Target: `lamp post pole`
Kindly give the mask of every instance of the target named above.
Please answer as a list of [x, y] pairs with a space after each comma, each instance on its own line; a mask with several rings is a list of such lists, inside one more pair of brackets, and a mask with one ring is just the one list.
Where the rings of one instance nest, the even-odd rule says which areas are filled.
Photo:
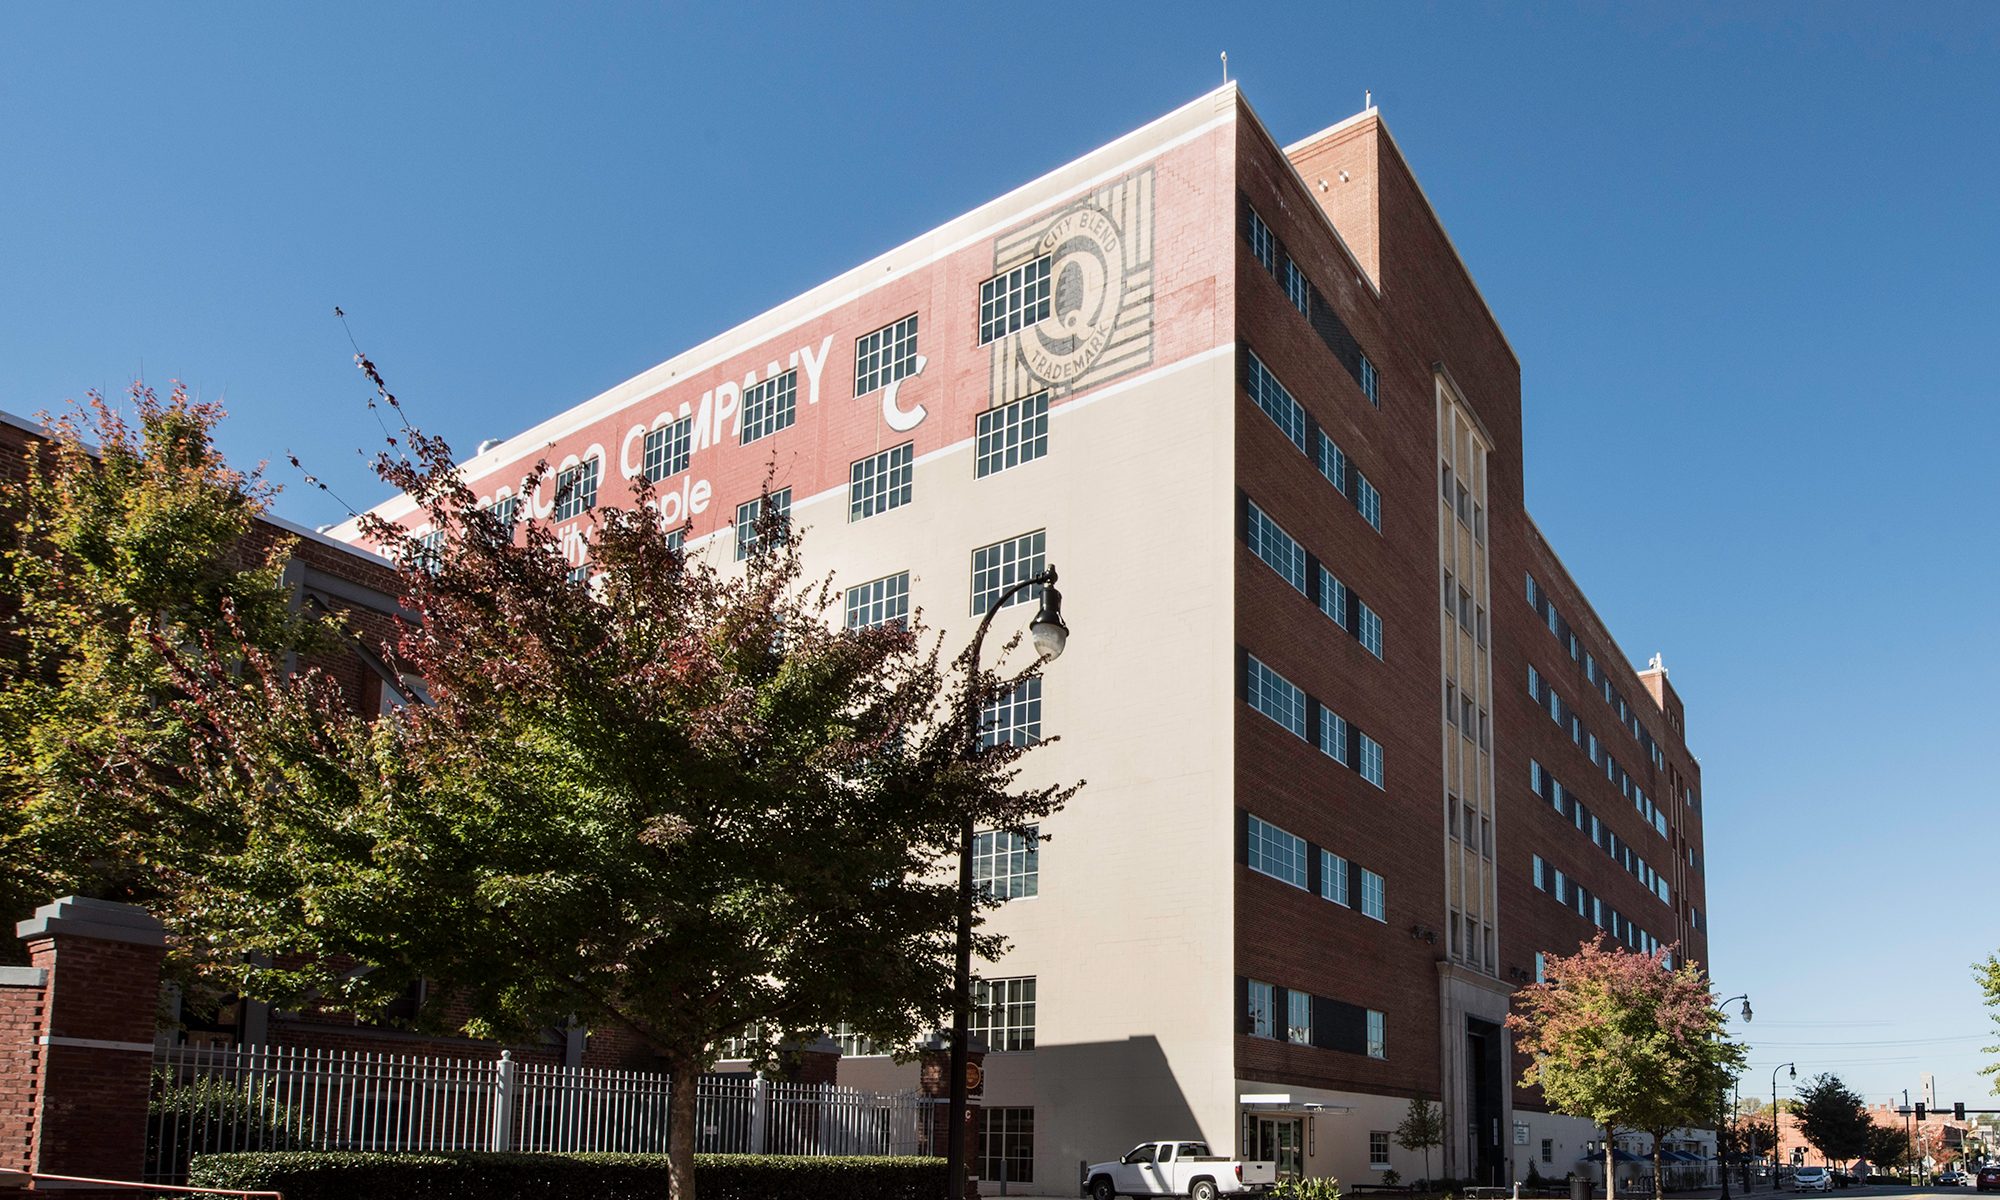
[[[963, 1200], [966, 1180], [969, 1043], [972, 930], [974, 903], [973, 864], [974, 822], [968, 815], [960, 828], [952, 1024], [949, 1065], [950, 1077], [945, 1200]], [[967, 682], [964, 700], [962, 757], [968, 762], [978, 757], [982, 690], [979, 684], [979, 662], [984, 638], [999, 611], [1021, 592], [1038, 585], [1043, 587], [1042, 603], [1030, 628], [1039, 663], [1055, 660], [1063, 651], [1068, 630], [1062, 619], [1056, 569], [1051, 566], [1038, 574], [1020, 581], [998, 595], [987, 608], [967, 651]]]
[[1791, 1078], [1796, 1079], [1796, 1062], [1775, 1066], [1772, 1077], [1772, 1106], [1773, 1140], [1772, 1155], [1772, 1180], [1773, 1190], [1777, 1190], [1779, 1165], [1778, 1152], [1781, 1140], [1780, 1114], [1778, 1108], [1777, 1075], [1779, 1070], [1790, 1069]]
[[[1732, 1105], [1732, 1110], [1724, 1115], [1723, 1122], [1718, 1124], [1716, 1141], [1721, 1175], [1720, 1200], [1731, 1200], [1728, 1173], [1728, 1163], [1722, 1152], [1724, 1143], [1723, 1124], [1730, 1123], [1733, 1131], [1734, 1110]], [[1723, 1010], [1725, 1020], [1727, 1006], [1739, 1000], [1743, 1002], [1742, 1013], [1747, 1024], [1752, 1018], [1752, 1010], [1747, 993], [1722, 1000], [1717, 1006], [1718, 1010]], [[1735, 1082], [1741, 1077], [1733, 1074], [1731, 1082]]]

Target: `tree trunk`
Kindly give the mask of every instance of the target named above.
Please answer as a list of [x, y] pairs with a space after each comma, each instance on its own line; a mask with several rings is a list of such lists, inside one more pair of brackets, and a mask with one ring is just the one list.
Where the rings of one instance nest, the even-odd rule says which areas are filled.
[[1614, 1127], [1607, 1125], [1604, 1129], [1604, 1144], [1606, 1200], [1616, 1200]]
[[697, 1114], [697, 1092], [700, 1069], [699, 1059], [691, 1055], [672, 1055], [666, 1060], [670, 1072], [669, 1101], [668, 1179], [670, 1200], [696, 1200], [694, 1168]]
[[1654, 1196], [1660, 1200], [1664, 1199], [1663, 1142], [1664, 1134], [1660, 1133], [1654, 1133], [1652, 1151], [1654, 1171]]

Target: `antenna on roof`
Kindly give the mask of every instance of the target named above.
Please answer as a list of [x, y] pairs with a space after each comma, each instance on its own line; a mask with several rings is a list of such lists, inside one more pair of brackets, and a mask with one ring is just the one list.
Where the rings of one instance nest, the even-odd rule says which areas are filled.
[[1364, 111], [1373, 107], [1372, 98], [1372, 89], [1364, 89]]
[[1222, 81], [1225, 86], [1228, 82], [1228, 66], [1227, 53], [1225, 49], [1220, 55], [1222, 70]]

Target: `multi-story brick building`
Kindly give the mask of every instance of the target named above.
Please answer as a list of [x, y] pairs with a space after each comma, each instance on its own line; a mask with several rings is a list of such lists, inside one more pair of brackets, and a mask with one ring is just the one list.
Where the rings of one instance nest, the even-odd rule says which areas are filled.
[[[1030, 837], [989, 830], [977, 843], [980, 878], [1012, 898], [990, 918], [1012, 947], [983, 973], [978, 1031], [989, 1045], [978, 1172], [1025, 1190], [1069, 1191], [1078, 1165], [1148, 1137], [1192, 1137], [1351, 1181], [1424, 1168], [1390, 1136], [1413, 1096], [1443, 1100], [1448, 1132], [1432, 1173], [1500, 1178], [1567, 1171], [1596, 1131], [1541, 1111], [1501, 1028], [1512, 990], [1535, 976], [1539, 956], [1601, 932], [1635, 948], [1673, 943], [1695, 960], [1706, 956], [1699, 768], [1685, 746], [1682, 706], [1660, 667], [1635, 672], [1525, 511], [1519, 361], [1374, 109], [1285, 148], [1229, 85], [481, 453], [463, 465], [482, 496], [560, 522], [586, 572], [589, 507], [626, 502], [628, 481], [647, 475], [694, 553], [743, 558], [765, 480], [804, 536], [808, 565], [836, 575], [851, 623], [924, 617], [960, 640], [997, 589], [1048, 562], [1060, 566], [1074, 636], [1044, 681], [994, 711], [995, 736], [1063, 738], [1032, 758], [1035, 773], [1090, 785]], [[906, 1087], [916, 1071], [850, 1039], [842, 1082]], [[557, 470], [528, 496], [518, 482], [544, 455]], [[378, 511], [418, 521], [400, 499]]]

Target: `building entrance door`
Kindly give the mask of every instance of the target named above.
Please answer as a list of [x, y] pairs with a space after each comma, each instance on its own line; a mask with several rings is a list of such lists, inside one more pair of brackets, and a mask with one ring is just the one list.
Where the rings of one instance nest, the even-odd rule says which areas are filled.
[[1276, 1161], [1278, 1178], [1283, 1179], [1298, 1179], [1303, 1175], [1303, 1118], [1255, 1116], [1253, 1120], [1251, 1148], [1255, 1161]]

